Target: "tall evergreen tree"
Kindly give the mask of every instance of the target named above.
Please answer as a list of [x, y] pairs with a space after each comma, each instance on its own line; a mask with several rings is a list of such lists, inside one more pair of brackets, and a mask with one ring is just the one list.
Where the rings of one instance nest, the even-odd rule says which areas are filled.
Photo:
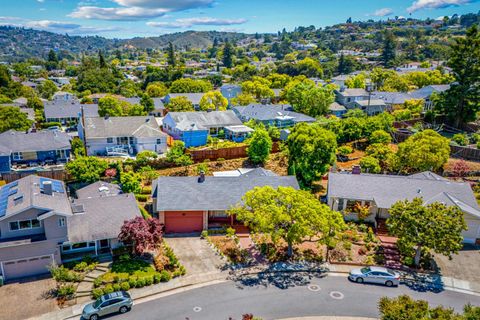
[[382, 61], [385, 67], [390, 68], [394, 66], [394, 61], [396, 57], [396, 42], [394, 34], [391, 31], [387, 30], [384, 35], [383, 47], [382, 54]]
[[98, 53], [99, 57], [99, 64], [100, 68], [106, 68], [107, 66], [105, 59], [101, 50], [100, 49]]
[[233, 66], [233, 47], [231, 43], [227, 40], [225, 43], [225, 45], [223, 51], [223, 63], [225, 67], [230, 68]]
[[169, 42], [169, 44], [167, 54], [168, 55], [167, 60], [169, 66], [174, 67], [176, 66], [176, 62], [175, 55], [174, 47], [172, 43], [173, 42]]

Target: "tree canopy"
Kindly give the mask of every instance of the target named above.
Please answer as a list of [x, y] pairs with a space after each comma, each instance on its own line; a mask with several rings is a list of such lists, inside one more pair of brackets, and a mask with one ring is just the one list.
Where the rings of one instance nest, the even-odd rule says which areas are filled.
[[199, 104], [200, 106], [200, 110], [205, 111], [211, 110], [214, 111], [223, 111], [227, 109], [228, 104], [228, 100], [218, 91], [210, 91], [206, 93], [202, 96], [202, 97]]
[[162, 225], [158, 219], [152, 218], [145, 219], [141, 217], [137, 217], [130, 220], [125, 221], [121, 228], [120, 233], [118, 236], [119, 240], [126, 244], [132, 245], [132, 250], [134, 254], [141, 255], [147, 251], [155, 249], [155, 247], [161, 243], [163, 236], [162, 229]]
[[74, 160], [67, 163], [66, 168], [67, 172], [73, 177], [75, 181], [92, 183], [98, 181], [104, 174], [109, 164], [106, 161], [96, 157], [90, 156], [80, 156]]
[[5, 106], [0, 108], [0, 133], [13, 129], [19, 131], [25, 131], [29, 129], [32, 125], [33, 121], [29, 120], [26, 113], [20, 112], [20, 108], [12, 106]]
[[170, 93], [198, 93], [207, 92], [213, 90], [213, 86], [210, 82], [202, 80], [196, 80], [188, 78], [184, 78], [173, 81], [170, 87]]
[[191, 101], [186, 97], [182, 96], [178, 96], [178, 97], [171, 98], [168, 104], [167, 105], [168, 110], [174, 112], [194, 111], [194, 107]]
[[335, 101], [335, 97], [332, 86], [316, 86], [312, 80], [308, 79], [300, 80], [296, 79], [287, 84], [284, 90], [283, 96], [293, 107], [295, 111], [315, 117], [326, 114], [330, 105]]
[[268, 158], [272, 149], [272, 140], [269, 135], [269, 133], [265, 129], [260, 126], [258, 126], [251, 137], [247, 152], [249, 159], [255, 164], [263, 164]]

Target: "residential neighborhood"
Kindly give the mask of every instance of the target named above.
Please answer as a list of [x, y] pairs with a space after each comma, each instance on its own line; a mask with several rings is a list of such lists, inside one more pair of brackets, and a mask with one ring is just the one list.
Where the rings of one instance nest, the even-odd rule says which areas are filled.
[[335, 320], [480, 319], [480, 7], [478, 1], [408, 0], [350, 2], [288, 1], [240, 2], [221, 0], [184, 1], [108, 0], [84, 1], [27, 0], [20, 3], [4, 1], [0, 19], [0, 319], [44, 319]]

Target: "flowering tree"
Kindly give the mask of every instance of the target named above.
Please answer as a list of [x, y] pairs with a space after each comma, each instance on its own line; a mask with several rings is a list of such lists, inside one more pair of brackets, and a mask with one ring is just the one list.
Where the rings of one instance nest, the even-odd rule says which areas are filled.
[[470, 171], [471, 170], [467, 162], [462, 159], [454, 163], [453, 170], [452, 170], [455, 177], [465, 177]]
[[163, 233], [162, 230], [163, 225], [159, 221], [158, 219], [153, 218], [145, 219], [141, 217], [135, 217], [137, 218], [125, 221], [118, 236], [119, 240], [126, 244], [132, 245], [133, 254], [141, 255], [148, 250], [154, 249], [162, 240]]

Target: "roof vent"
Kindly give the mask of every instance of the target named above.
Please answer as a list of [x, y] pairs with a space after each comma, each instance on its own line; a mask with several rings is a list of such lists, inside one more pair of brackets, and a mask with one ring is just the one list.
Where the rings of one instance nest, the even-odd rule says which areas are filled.
[[422, 190], [419, 188], [417, 191], [417, 193], [422, 193]]
[[83, 204], [72, 204], [72, 211], [74, 214], [83, 213], [85, 212]]
[[42, 186], [43, 184], [43, 194], [50, 195], [54, 194], [53, 193], [53, 188], [52, 181], [43, 181]]
[[200, 174], [198, 178], [198, 183], [203, 183], [205, 180], [205, 173], [204, 171], [200, 171]]

